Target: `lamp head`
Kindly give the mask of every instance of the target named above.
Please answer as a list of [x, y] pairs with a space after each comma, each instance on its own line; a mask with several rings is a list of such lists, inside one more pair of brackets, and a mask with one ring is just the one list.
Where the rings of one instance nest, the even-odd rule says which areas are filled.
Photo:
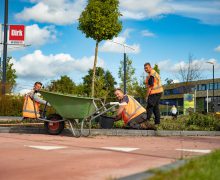
[[213, 65], [214, 65], [214, 62], [212, 61], [207, 61], [209, 62], [205, 62]]

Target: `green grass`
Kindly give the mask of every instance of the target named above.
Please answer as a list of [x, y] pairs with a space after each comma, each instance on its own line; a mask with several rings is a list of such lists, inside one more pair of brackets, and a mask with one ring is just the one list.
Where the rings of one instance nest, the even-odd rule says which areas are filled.
[[177, 169], [167, 172], [159, 172], [161, 171], [156, 172], [155, 176], [151, 177], [150, 180], [215, 180], [220, 179], [220, 150], [217, 150], [217, 151], [201, 157], [194, 158], [190, 160], [183, 166]]

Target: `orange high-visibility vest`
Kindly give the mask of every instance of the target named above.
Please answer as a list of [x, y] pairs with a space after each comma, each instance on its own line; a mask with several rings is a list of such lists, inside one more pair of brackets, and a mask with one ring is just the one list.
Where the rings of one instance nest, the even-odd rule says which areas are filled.
[[151, 90], [149, 95], [154, 94], [162, 93], [163, 92], [163, 88], [161, 84], [161, 80], [159, 75], [153, 68], [150, 73], [147, 77], [146, 80], [146, 84], [149, 89], [148, 81], [151, 75], [152, 76], [154, 77], [154, 81], [153, 88]]
[[133, 97], [129, 96], [128, 97], [129, 101], [122, 113], [122, 119], [123, 119], [125, 124], [126, 124], [131, 120], [141, 114], [147, 111], [146, 110], [146, 109], [141, 106]]
[[31, 99], [29, 95], [26, 95], [24, 99], [23, 110], [23, 117], [32, 118], [39, 118], [40, 116], [39, 111], [40, 103], [36, 102]]

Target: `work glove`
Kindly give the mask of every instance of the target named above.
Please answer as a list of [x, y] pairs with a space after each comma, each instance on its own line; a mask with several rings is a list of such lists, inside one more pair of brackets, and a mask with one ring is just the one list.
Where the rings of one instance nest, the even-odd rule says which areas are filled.
[[48, 101], [46, 102], [47, 106], [51, 107], [49, 106], [51, 106], [49, 102]]

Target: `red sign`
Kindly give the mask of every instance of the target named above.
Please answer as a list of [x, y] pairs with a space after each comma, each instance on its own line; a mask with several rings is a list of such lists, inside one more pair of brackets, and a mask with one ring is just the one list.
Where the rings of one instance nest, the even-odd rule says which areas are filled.
[[25, 26], [23, 25], [9, 25], [9, 41], [11, 41], [11, 43], [15, 44], [19, 44], [24, 43], [25, 37]]

